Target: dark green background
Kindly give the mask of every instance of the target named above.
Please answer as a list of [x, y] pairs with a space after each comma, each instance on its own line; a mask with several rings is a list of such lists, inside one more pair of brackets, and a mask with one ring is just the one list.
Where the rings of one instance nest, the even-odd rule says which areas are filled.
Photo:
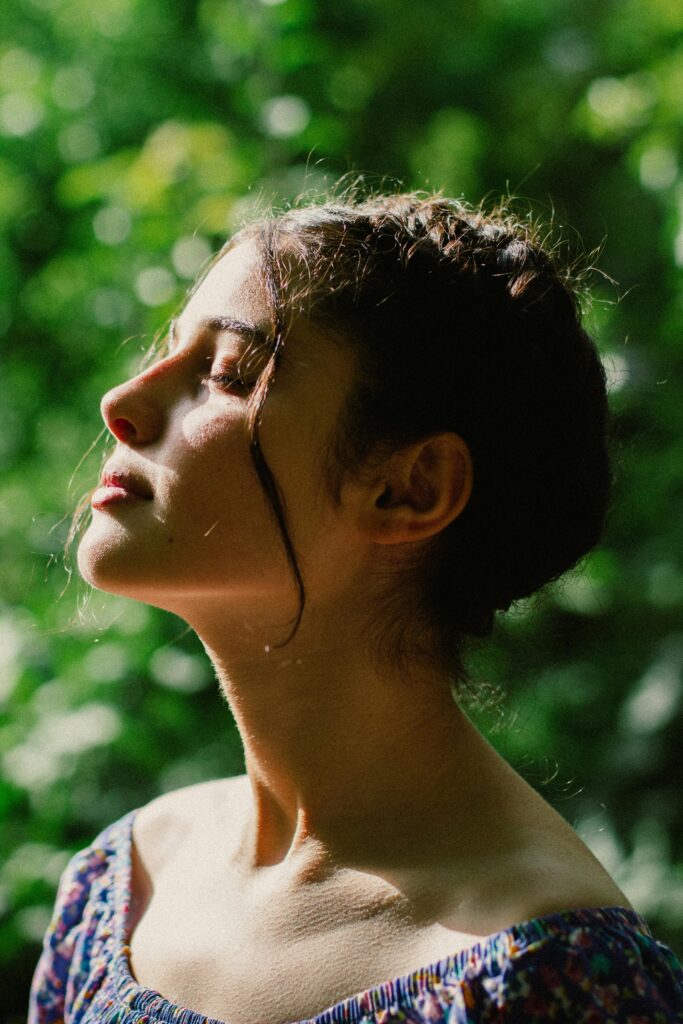
[[683, 116], [683, 8], [678, 0], [487, 0], [407, 2], [396, 0], [285, 0], [276, 4], [245, 0], [18, 0], [0, 5], [0, 328], [2, 352], [0, 403], [0, 744], [1, 773], [0, 968], [7, 1019], [23, 1020], [28, 986], [60, 874], [71, 851], [86, 844], [101, 827], [162, 791], [242, 769], [240, 743], [199, 645], [178, 619], [97, 593], [77, 617], [86, 587], [66, 574], [61, 555], [71, 507], [97, 476], [103, 440], [74, 471], [99, 431], [99, 395], [130, 372], [211, 251], [257, 206], [319, 188], [347, 170], [392, 176], [408, 187], [432, 187], [473, 200], [510, 193], [547, 222], [570, 225], [570, 251], [599, 251], [589, 317], [610, 375], [619, 459], [617, 499], [603, 544], [577, 573], [506, 616], [472, 665], [483, 694], [505, 690], [505, 703], [478, 716], [493, 741], [578, 829], [662, 938], [683, 953], [683, 812], [681, 801], [683, 406], [680, 385], [683, 348], [683, 179], [679, 165]]

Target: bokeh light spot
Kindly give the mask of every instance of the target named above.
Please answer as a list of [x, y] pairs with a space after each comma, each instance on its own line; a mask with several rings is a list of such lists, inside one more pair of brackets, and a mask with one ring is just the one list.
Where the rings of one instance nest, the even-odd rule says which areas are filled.
[[154, 653], [150, 661], [150, 674], [157, 683], [169, 689], [185, 693], [194, 693], [206, 688], [211, 678], [207, 665], [198, 657], [176, 649], [166, 647], [158, 650]]
[[60, 68], [56, 73], [53, 81], [51, 90], [53, 98], [60, 107], [70, 110], [78, 110], [88, 105], [95, 94], [95, 86], [92, 77], [87, 70], [81, 67]]
[[43, 905], [22, 908], [15, 914], [15, 922], [17, 929], [23, 937], [32, 942], [40, 942], [51, 920], [51, 907]]
[[6, 95], [0, 99], [0, 130], [6, 135], [20, 137], [28, 135], [36, 129], [42, 121], [44, 116], [44, 110], [42, 104], [32, 96], [23, 92], [14, 92]]
[[77, 163], [91, 160], [99, 154], [101, 149], [101, 142], [99, 134], [94, 126], [86, 122], [78, 121], [64, 127], [58, 136], [58, 147], [61, 155], [66, 163]]
[[94, 291], [91, 297], [91, 312], [95, 323], [107, 328], [122, 326], [128, 322], [133, 310], [133, 305], [130, 296], [116, 288], [102, 288]]
[[265, 130], [270, 135], [277, 138], [288, 138], [300, 134], [308, 125], [311, 115], [309, 106], [301, 97], [294, 95], [283, 95], [272, 99], [265, 103], [262, 109], [262, 119]]
[[612, 131], [620, 131], [643, 124], [646, 120], [654, 99], [651, 90], [643, 79], [634, 75], [624, 79], [605, 77], [594, 80], [588, 88], [587, 99], [589, 107], [598, 120], [597, 128], [605, 128]]
[[601, 355], [601, 360], [606, 376], [606, 385], [608, 393], [616, 392], [622, 389], [629, 381], [630, 375], [629, 365], [627, 360], [622, 354], [612, 352]]
[[162, 267], [150, 267], [140, 272], [135, 281], [135, 290], [141, 302], [147, 306], [152, 307], [162, 305], [173, 297], [176, 286], [176, 281], [170, 271]]
[[87, 677], [94, 682], [112, 682], [123, 678], [129, 670], [129, 659], [123, 644], [112, 641], [104, 643], [91, 649], [85, 656], [83, 660], [83, 668]]
[[42, 64], [41, 59], [25, 49], [17, 47], [7, 51], [0, 60], [0, 86], [6, 87], [16, 90], [30, 89], [39, 82], [42, 70]]
[[118, 206], [107, 206], [102, 208], [93, 216], [93, 230], [97, 239], [105, 245], [114, 246], [121, 244], [130, 234], [132, 223], [130, 212], [124, 207]]
[[567, 75], [576, 73], [586, 70], [591, 64], [594, 58], [593, 49], [584, 36], [577, 30], [573, 28], [561, 30], [550, 37], [544, 48], [544, 56], [546, 61], [553, 69]]
[[174, 244], [171, 255], [174, 268], [180, 277], [191, 279], [195, 277], [202, 266], [212, 255], [212, 248], [203, 236], [194, 235], [192, 236], [183, 236]]
[[666, 146], [654, 145], [644, 151], [639, 161], [639, 175], [641, 183], [645, 188], [655, 191], [665, 189], [672, 185], [676, 180], [678, 172], [678, 163], [673, 150]]
[[682, 687], [681, 678], [681, 666], [676, 664], [672, 659], [663, 659], [652, 666], [641, 679], [635, 690], [623, 706], [621, 720], [624, 727], [629, 731], [635, 733], [652, 733], [666, 725], [675, 716], [680, 700]]

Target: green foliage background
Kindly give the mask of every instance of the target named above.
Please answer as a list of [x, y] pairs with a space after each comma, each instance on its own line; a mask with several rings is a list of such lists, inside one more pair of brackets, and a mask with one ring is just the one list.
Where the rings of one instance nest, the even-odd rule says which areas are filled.
[[98, 397], [130, 372], [207, 257], [260, 201], [289, 198], [354, 169], [468, 197], [521, 193], [543, 218], [573, 225], [586, 251], [602, 247], [589, 317], [609, 371], [619, 453], [618, 496], [603, 544], [577, 574], [503, 618], [472, 666], [484, 693], [504, 687], [504, 711], [482, 710], [479, 721], [499, 748], [579, 830], [664, 941], [683, 954], [683, 818], [681, 776], [683, 406], [679, 384], [683, 351], [683, 179], [679, 165], [683, 119], [683, 8], [677, 0], [429, 0], [421, 4], [388, 0], [200, 0], [19, 0], [0, 6], [0, 321], [2, 360], [0, 400], [0, 761], [0, 972], [7, 1019], [23, 1020], [28, 986], [61, 872], [72, 850], [86, 844], [101, 827], [164, 790], [243, 769], [239, 740], [198, 643], [176, 619], [140, 605], [95, 595], [80, 622], [75, 613], [85, 587], [66, 575], [61, 555], [71, 507], [97, 476], [103, 441], [73, 472], [99, 432]]

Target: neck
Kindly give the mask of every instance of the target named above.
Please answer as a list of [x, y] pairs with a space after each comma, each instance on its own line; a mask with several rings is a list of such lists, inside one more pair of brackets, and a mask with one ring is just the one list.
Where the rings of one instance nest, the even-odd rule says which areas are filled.
[[457, 785], [474, 776], [472, 752], [484, 742], [454, 702], [447, 679], [433, 669], [408, 671], [379, 663], [337, 615], [325, 622], [305, 619], [295, 637], [281, 650], [258, 642], [259, 629], [251, 636], [248, 658], [237, 625], [205, 618], [192, 623], [204, 644], [240, 731], [251, 792], [249, 822], [239, 857], [249, 869], [284, 863], [366, 863], [402, 851], [411, 862], [410, 838], [424, 846], [426, 829], [433, 829], [437, 844], [446, 792], [449, 810], [472, 799], [473, 785]]

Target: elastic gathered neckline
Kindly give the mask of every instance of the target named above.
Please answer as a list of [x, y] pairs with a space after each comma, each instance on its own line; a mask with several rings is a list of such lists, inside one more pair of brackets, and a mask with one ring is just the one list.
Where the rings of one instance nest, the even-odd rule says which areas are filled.
[[[645, 920], [634, 909], [618, 906], [570, 909], [546, 915], [515, 924], [440, 960], [347, 997], [310, 1018], [289, 1024], [355, 1024], [365, 1018], [406, 1007], [416, 998], [434, 993], [442, 986], [448, 986], [484, 973], [493, 976], [511, 959], [549, 938], [561, 936], [577, 928], [599, 925], [638, 932], [652, 941], [653, 936]], [[117, 998], [122, 1005], [139, 1014], [140, 1024], [226, 1024], [230, 1023], [175, 1004], [154, 990], [140, 985], [132, 974], [128, 928], [131, 900], [132, 874], [132, 831], [135, 817], [140, 807], [129, 812], [121, 821], [126, 848], [115, 852], [113, 914], [115, 925], [113, 934], [114, 954], [112, 968]]]

